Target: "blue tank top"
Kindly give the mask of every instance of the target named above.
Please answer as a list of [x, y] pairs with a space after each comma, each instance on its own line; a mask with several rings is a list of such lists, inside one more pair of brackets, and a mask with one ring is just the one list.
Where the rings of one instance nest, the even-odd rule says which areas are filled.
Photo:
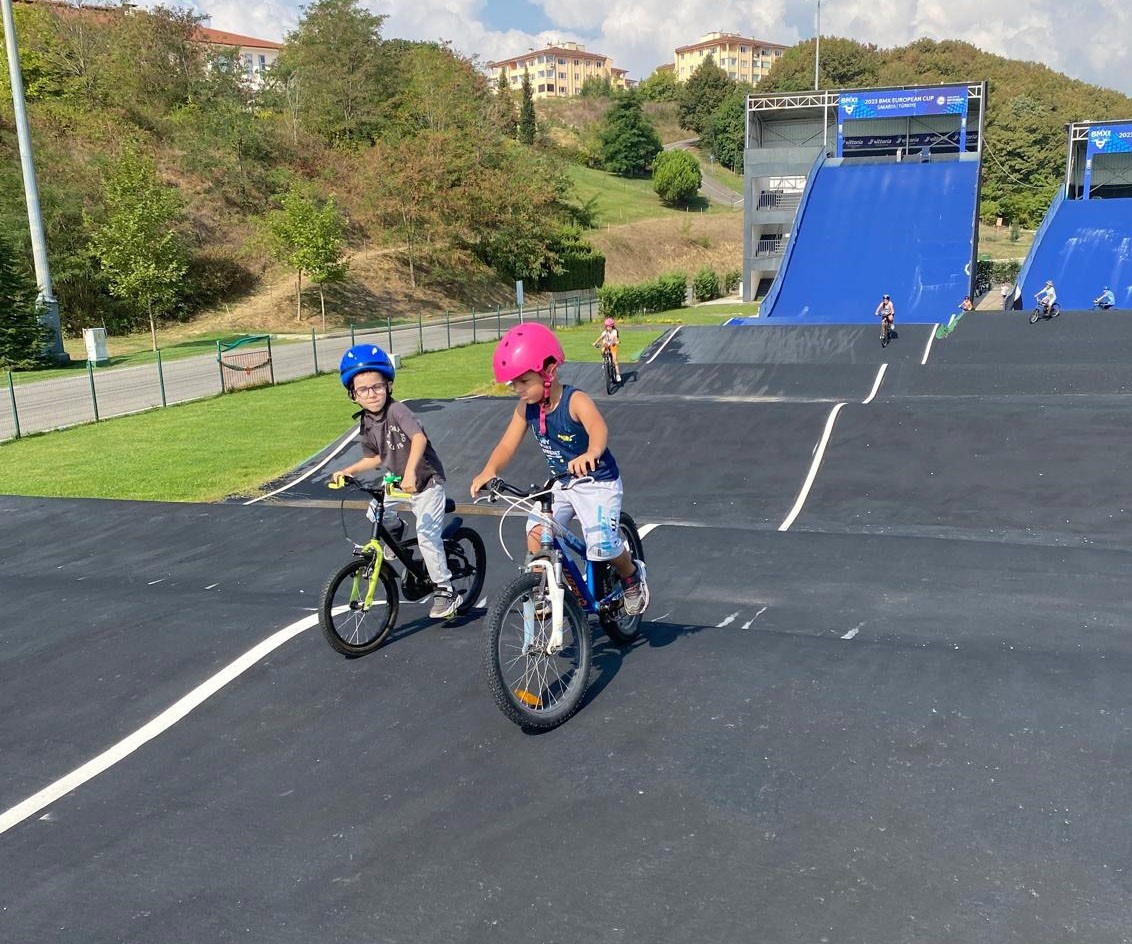
[[[525, 409], [525, 419], [535, 436], [547, 460], [551, 473], [555, 475], [568, 473], [567, 462], [587, 452], [589, 448], [589, 436], [584, 426], [570, 416], [569, 403], [577, 389], [564, 385], [559, 405], [546, 416], [547, 435], [543, 436], [539, 431], [539, 406], [528, 404]], [[596, 481], [613, 481], [619, 478], [619, 470], [613, 456], [608, 447], [600, 457], [592, 476]]]

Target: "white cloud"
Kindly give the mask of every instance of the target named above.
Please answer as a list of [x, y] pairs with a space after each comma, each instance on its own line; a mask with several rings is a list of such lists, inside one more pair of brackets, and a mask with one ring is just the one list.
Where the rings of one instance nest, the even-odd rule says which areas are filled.
[[[815, 0], [685, 0], [570, 0], [532, 0], [543, 9], [553, 29], [542, 33], [490, 29], [483, 20], [487, 5], [501, 0], [367, 0], [370, 10], [388, 15], [384, 35], [427, 40], [446, 39], [463, 52], [486, 61], [505, 58], [556, 38], [583, 42], [589, 50], [608, 55], [635, 78], [645, 78], [657, 65], [672, 61], [674, 47], [696, 41], [704, 32], [721, 28], [788, 45], [813, 36]], [[1132, 94], [1132, 5], [1126, 0], [1078, 0], [1073, 6], [1058, 0], [848, 0], [822, 0], [822, 35], [840, 35], [883, 46], [903, 45], [919, 37], [963, 39], [987, 51], [1013, 58], [1046, 62], [1052, 68], [1084, 80]], [[214, 27], [278, 40], [299, 18], [298, 0], [263, 0], [248, 5], [234, 0], [193, 0], [193, 5], [211, 14]]]

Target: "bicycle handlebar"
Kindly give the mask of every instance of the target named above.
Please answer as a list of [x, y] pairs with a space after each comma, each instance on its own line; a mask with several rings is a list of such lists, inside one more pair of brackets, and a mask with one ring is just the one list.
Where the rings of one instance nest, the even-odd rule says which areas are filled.
[[485, 484], [481, 490], [490, 492], [489, 500], [493, 501], [500, 495], [506, 494], [521, 499], [531, 499], [548, 493], [556, 482], [570, 482], [565, 487], [572, 487], [581, 482], [592, 481], [592, 476], [586, 476], [574, 477], [572, 473], [566, 472], [551, 476], [543, 486], [531, 486], [526, 491], [508, 483], [499, 477], [495, 477]]
[[337, 490], [349, 486], [365, 492], [375, 498], [384, 499], [391, 487], [401, 481], [401, 477], [388, 472], [383, 475], [379, 488], [373, 487], [350, 475], [342, 475], [338, 482], [331, 481], [327, 483], [328, 487]]

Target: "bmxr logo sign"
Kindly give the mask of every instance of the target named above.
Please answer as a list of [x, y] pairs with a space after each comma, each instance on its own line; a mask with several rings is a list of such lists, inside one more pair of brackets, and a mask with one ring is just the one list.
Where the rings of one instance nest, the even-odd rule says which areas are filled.
[[1091, 132], [1090, 138], [1090, 142], [1095, 149], [1099, 150], [1103, 150], [1108, 143], [1112, 134], [1111, 129], [1097, 129]]
[[840, 100], [841, 107], [847, 115], [852, 116], [858, 104], [858, 99], [854, 97], [847, 97], [843, 96]]

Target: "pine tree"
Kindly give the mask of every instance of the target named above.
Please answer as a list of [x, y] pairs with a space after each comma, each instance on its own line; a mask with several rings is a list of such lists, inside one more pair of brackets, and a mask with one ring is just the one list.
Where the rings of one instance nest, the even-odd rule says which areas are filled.
[[534, 144], [537, 129], [533, 95], [529, 72], [524, 70], [522, 85], [522, 99], [518, 129], [518, 138], [520, 142], [529, 145]]
[[39, 366], [47, 362], [52, 333], [49, 327], [40, 322], [36, 305], [38, 289], [7, 240], [0, 238], [0, 367], [30, 367]]
[[643, 112], [638, 96], [630, 92], [618, 96], [611, 108], [607, 111], [600, 135], [602, 148], [601, 152], [603, 165], [607, 171], [622, 176], [644, 176], [662, 148], [662, 143], [658, 134]]

